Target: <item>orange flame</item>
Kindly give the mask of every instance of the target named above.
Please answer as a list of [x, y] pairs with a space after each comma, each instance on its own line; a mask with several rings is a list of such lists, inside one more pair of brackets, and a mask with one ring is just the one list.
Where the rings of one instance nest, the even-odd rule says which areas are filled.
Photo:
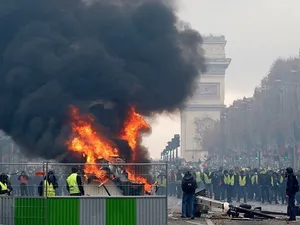
[[[140, 132], [142, 131], [146, 131], [150, 130], [150, 126], [141, 115], [135, 112], [135, 108], [131, 107], [128, 114], [128, 119], [125, 121], [123, 133], [121, 136], [122, 139], [127, 141], [133, 152], [132, 159], [133, 162], [136, 162], [138, 149], [137, 148], [137, 142], [139, 141], [140, 137]], [[147, 182], [147, 179], [141, 176], [134, 174], [133, 169], [127, 166], [126, 170], [128, 174], [128, 179], [131, 180], [144, 184], [144, 189], [149, 192], [151, 191], [152, 185]]]
[[88, 174], [94, 174], [101, 182], [105, 182], [106, 178], [106, 172], [98, 168], [95, 164], [97, 159], [101, 159], [103, 158], [109, 161], [111, 155], [118, 155], [118, 150], [114, 147], [113, 143], [111, 143], [103, 137], [100, 137], [98, 133], [92, 129], [92, 124], [94, 120], [90, 115], [84, 119], [79, 117], [78, 109], [72, 107], [72, 117], [73, 121], [72, 125], [72, 129], [74, 137], [68, 144], [69, 149], [80, 153], [86, 157], [86, 163], [84, 172]]
[[[94, 130], [92, 125], [95, 120], [90, 116], [83, 117], [79, 115], [78, 108], [72, 107], [71, 115], [72, 117], [72, 127], [73, 135], [71, 139], [67, 144], [69, 149], [73, 151], [81, 153], [86, 159], [85, 170], [83, 171], [87, 174], [93, 174], [98, 178], [100, 182], [104, 183], [109, 179], [105, 171], [100, 169], [96, 164], [96, 159], [104, 159], [111, 162], [111, 156], [119, 156], [119, 152], [113, 143], [102, 136]], [[150, 129], [150, 127], [147, 123], [142, 116], [135, 112], [135, 108], [130, 108], [128, 119], [125, 123], [123, 134], [121, 136], [122, 139], [127, 141], [133, 152], [133, 163], [136, 159], [137, 143], [140, 137], [139, 134], [141, 130]], [[126, 171], [128, 174], [128, 179], [135, 182], [144, 184], [144, 189], [149, 192], [151, 191], [152, 185], [148, 183], [146, 178], [135, 174], [133, 170], [128, 167]]]
[[132, 158], [133, 162], [136, 162], [137, 141], [139, 140], [140, 136], [140, 131], [145, 130], [150, 130], [150, 126], [145, 120], [142, 116], [135, 112], [135, 108], [131, 106], [129, 113], [128, 119], [125, 122], [124, 130], [122, 135], [121, 136], [122, 139], [127, 141], [133, 152], [133, 156]]

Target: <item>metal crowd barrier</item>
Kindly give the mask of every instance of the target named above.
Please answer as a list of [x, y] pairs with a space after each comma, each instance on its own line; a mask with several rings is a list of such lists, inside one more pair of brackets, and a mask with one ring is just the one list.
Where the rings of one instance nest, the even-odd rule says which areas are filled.
[[147, 197], [143, 196], [127, 197], [52, 197], [47, 198], [39, 197], [16, 197], [9, 196], [0, 198], [0, 224], [11, 225], [167, 225], [167, 212], [166, 199], [161, 196], [151, 196]]
[[[70, 173], [70, 167], [77, 166], [83, 166], [83, 164], [38, 163], [30, 165], [11, 164], [5, 164], [6, 168], [11, 166], [24, 168], [29, 177], [27, 189], [32, 190], [22, 191], [22, 195], [26, 194], [31, 196], [21, 196], [20, 186], [18, 178], [21, 171], [13, 171], [5, 170], [10, 177], [13, 189], [11, 196], [0, 196], [0, 224], [9, 225], [166, 225], [168, 213], [167, 208], [167, 188], [161, 188], [162, 192], [158, 194], [154, 192], [150, 194], [146, 192], [140, 191], [140, 186], [124, 181], [111, 181], [104, 183], [105, 187], [110, 193], [110, 195], [103, 189], [103, 185], [95, 181], [89, 181], [83, 175], [85, 196], [69, 196], [66, 187], [66, 178]], [[120, 168], [131, 167], [131, 170], [143, 177], [149, 176], [150, 173], [154, 178], [153, 182], [160, 178], [163, 174], [167, 174], [167, 164], [114, 164], [115, 168], [111, 165], [111, 170]], [[51, 169], [55, 174], [61, 180], [58, 184], [61, 188], [55, 197], [43, 196], [39, 196], [37, 192], [37, 188], [39, 184], [44, 178], [43, 173], [47, 174]], [[114, 175], [120, 174], [114, 171]], [[102, 163], [97, 166], [104, 166]]]

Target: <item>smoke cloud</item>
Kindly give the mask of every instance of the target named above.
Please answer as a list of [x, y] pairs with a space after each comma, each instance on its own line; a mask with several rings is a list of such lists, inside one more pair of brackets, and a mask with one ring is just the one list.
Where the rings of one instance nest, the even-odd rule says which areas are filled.
[[[181, 107], [186, 99], [192, 94], [195, 80], [205, 69], [201, 46], [202, 40], [200, 34], [186, 26], [181, 26], [169, 2], [153, 0], [92, 0], [88, 1], [74, 0], [10, 0], [0, 2], [0, 127], [16, 141], [27, 154], [53, 159], [66, 153], [65, 143], [70, 134], [68, 115], [68, 106], [74, 105], [95, 115], [99, 124], [106, 128], [112, 137], [119, 131], [130, 105], [135, 105], [138, 112], [147, 115], [167, 111], [171, 112]], [[100, 100], [114, 103], [115, 107], [109, 113], [96, 107], [88, 107], [91, 102]]]

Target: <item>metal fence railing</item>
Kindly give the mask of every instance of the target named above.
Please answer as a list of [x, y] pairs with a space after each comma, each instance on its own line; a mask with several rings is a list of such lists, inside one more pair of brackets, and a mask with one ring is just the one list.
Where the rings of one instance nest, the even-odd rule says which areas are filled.
[[[6, 164], [1, 165], [5, 170], [0, 177], [0, 182], [4, 174], [8, 175], [7, 186], [12, 189], [9, 195], [2, 195], [0, 198], [0, 224], [14, 225], [18, 224], [23, 225], [45, 225], [62, 224], [66, 225], [99, 224], [116, 224], [120, 225], [137, 224], [154, 224], [165, 225], [167, 222], [167, 210], [168, 182], [167, 180], [168, 168], [167, 164], [158, 163], [156, 164], [127, 164], [123, 163], [97, 164], [68, 164], [44, 162], [43, 163], [21, 164]], [[79, 185], [83, 189], [84, 193], [76, 195], [70, 196], [70, 184], [66, 181], [75, 169], [82, 183]]]
[[[75, 169], [81, 183], [78, 184], [83, 191], [85, 196], [131, 196], [156, 195], [167, 196], [168, 188], [167, 169], [167, 164], [163, 163], [158, 163], [136, 164], [131, 163], [87, 164], [55, 163], [43, 162], [45, 163], [19, 164], [15, 163], [9, 164], [0, 164], [4, 169], [3, 173], [7, 175], [9, 185], [12, 189], [9, 196], [42, 196], [46, 197], [61, 196], [66, 196], [70, 195], [67, 179]], [[55, 194], [50, 193], [53, 187]]]

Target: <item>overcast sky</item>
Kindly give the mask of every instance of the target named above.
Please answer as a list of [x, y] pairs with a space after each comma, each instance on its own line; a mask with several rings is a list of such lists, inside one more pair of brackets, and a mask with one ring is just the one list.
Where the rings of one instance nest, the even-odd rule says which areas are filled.
[[[232, 61], [226, 73], [226, 85], [225, 102], [227, 105], [237, 98], [245, 96], [251, 96], [255, 87], [259, 84], [261, 79], [266, 75], [272, 63], [276, 58], [294, 56], [298, 55], [300, 44], [300, 0], [178, 0], [178, 16], [183, 20], [191, 24], [191, 26], [202, 34], [207, 34], [211, 33], [219, 35], [225, 35], [228, 42], [226, 49], [227, 57], [231, 57]], [[144, 143], [149, 149], [151, 157], [157, 158], [160, 157], [160, 153], [175, 133], [180, 133], [180, 122], [179, 115], [161, 115], [151, 122], [153, 130], [151, 135], [144, 139]]]

